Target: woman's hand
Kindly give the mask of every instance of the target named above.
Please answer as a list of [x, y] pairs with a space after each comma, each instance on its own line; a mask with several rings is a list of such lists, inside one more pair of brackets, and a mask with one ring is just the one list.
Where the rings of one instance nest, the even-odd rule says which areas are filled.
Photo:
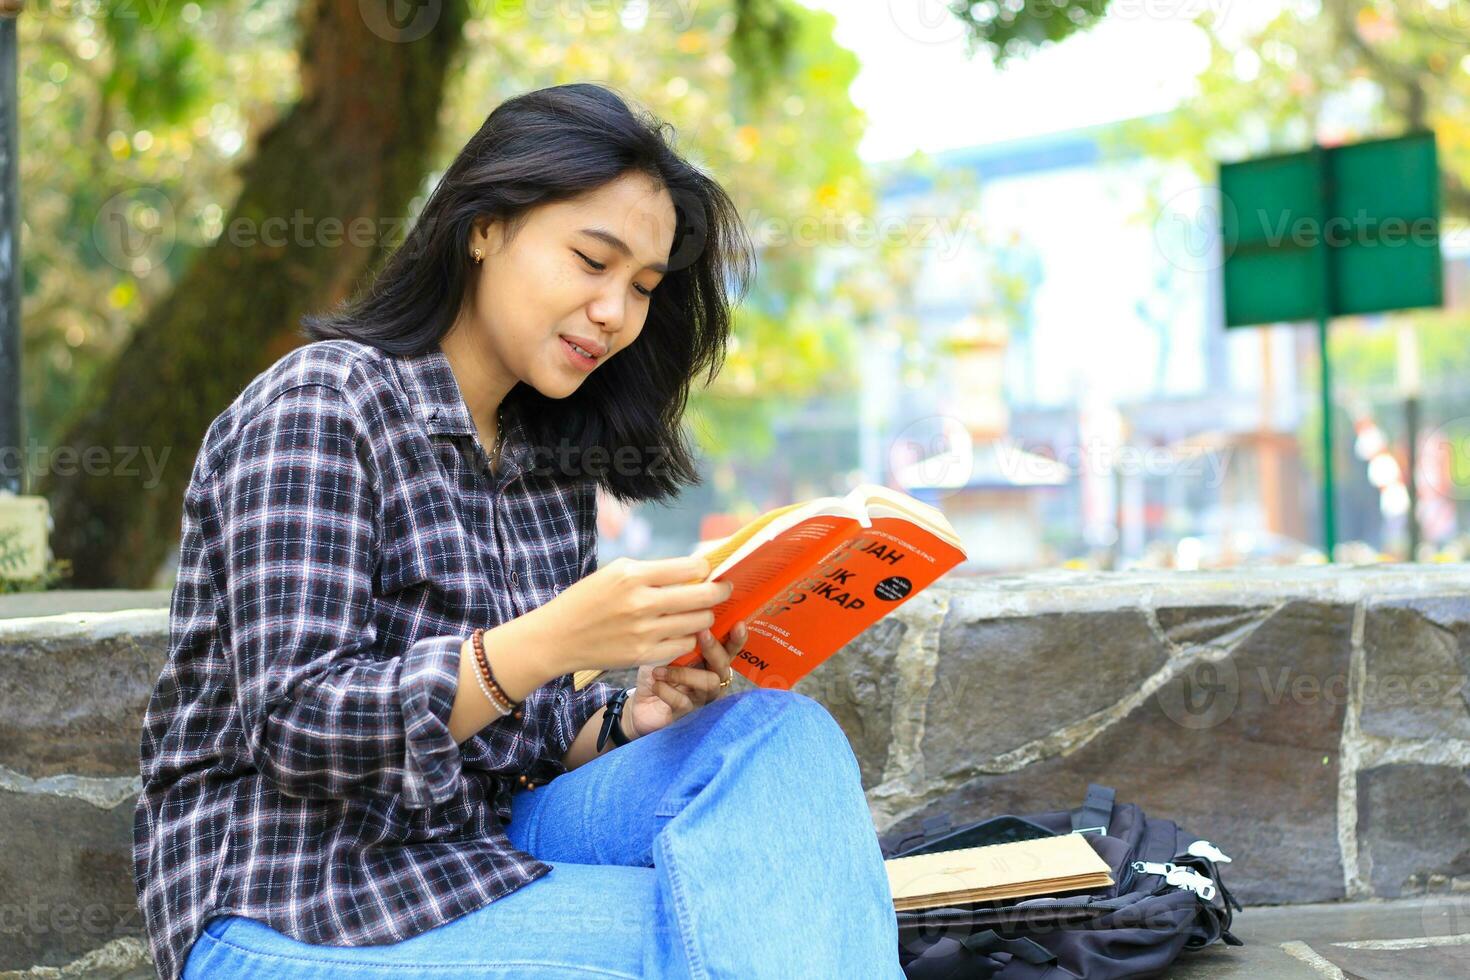
[[554, 667], [552, 676], [583, 669], [610, 669], [665, 664], [694, 648], [698, 634], [714, 625], [714, 608], [727, 600], [734, 588], [729, 582], [705, 581], [711, 568], [703, 556], [641, 561], [623, 556], [587, 575], [529, 614], [536, 617], [543, 641], [542, 646]]
[[636, 691], [624, 707], [625, 730], [630, 737], [637, 738], [662, 728], [695, 709], [716, 699], [728, 690], [719, 687], [721, 679], [733, 676], [730, 664], [743, 648], [746, 637], [746, 625], [742, 621], [734, 626], [723, 644], [717, 642], [708, 629], [702, 629], [698, 635], [704, 666], [660, 667], [648, 665], [639, 667]]

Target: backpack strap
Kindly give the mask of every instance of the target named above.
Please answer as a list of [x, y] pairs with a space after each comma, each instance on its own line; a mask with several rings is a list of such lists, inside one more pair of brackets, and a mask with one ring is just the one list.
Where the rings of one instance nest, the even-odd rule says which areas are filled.
[[1107, 834], [1112, 817], [1116, 794], [1113, 788], [1090, 783], [1082, 807], [1072, 813], [1071, 824], [1073, 833], [1092, 833]]
[[923, 845], [949, 832], [952, 828], [952, 817], [946, 812], [925, 817], [921, 822], [921, 829], [898, 840], [891, 849], [891, 853], [897, 854]]

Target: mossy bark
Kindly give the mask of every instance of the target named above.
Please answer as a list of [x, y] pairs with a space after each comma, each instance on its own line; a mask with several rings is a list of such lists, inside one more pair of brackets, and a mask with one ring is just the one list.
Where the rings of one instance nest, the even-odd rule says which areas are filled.
[[[399, 240], [407, 225], [407, 208], [428, 169], [449, 66], [463, 42], [464, 7], [456, 0], [414, 8], [434, 23], [419, 37], [424, 22], [410, 21], [396, 41], [385, 17], [370, 25], [358, 0], [311, 0], [302, 8], [302, 98], [260, 136], [255, 152], [241, 169], [242, 189], [216, 243], [199, 251], [171, 294], [148, 313], [71, 422], [64, 442], [85, 462], [87, 448], [110, 465], [73, 467], [70, 477], [49, 472], [37, 490], [49, 498], [56, 523], [51, 544], [58, 558], [71, 559], [74, 587], [148, 587], [178, 537], [183, 497], [201, 440], [210, 423], [257, 373], [304, 340], [298, 332], [301, 314], [327, 307], [354, 289]], [[154, 479], [142, 455], [126, 460], [141, 449], [163, 462]], [[353, 222], [372, 231], [353, 235]], [[323, 221], [339, 222], [335, 236]]]

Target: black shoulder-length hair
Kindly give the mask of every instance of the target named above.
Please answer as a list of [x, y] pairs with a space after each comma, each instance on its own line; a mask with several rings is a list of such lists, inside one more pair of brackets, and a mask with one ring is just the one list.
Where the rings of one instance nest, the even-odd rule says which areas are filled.
[[404, 240], [361, 292], [329, 312], [304, 316], [302, 333], [311, 340], [349, 338], [397, 355], [418, 355], [434, 348], [453, 325], [474, 279], [469, 243], [477, 219], [501, 219], [512, 236], [537, 206], [575, 197], [631, 172], [645, 174], [671, 195], [677, 215], [669, 270], [653, 292], [644, 327], [636, 341], [592, 372], [576, 392], [564, 399], [550, 399], [522, 381], [506, 396], [504, 407], [522, 422], [531, 445], [541, 453], [533, 465], [596, 481], [621, 501], [662, 500], [701, 480], [681, 425], [692, 382], [704, 369], [710, 382], [722, 367], [734, 304], [748, 291], [756, 260], [736, 207], [719, 184], [674, 152], [672, 127], [642, 110], [637, 116], [617, 93], [597, 84], [578, 83], [540, 89], [510, 99], [495, 108], [445, 171]]

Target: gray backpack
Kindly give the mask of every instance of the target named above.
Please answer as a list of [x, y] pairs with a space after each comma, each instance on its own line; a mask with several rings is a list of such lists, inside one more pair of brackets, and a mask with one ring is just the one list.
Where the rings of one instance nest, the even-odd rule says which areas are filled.
[[[1243, 945], [1230, 931], [1233, 911], [1241, 908], [1225, 886], [1218, 866], [1231, 860], [1210, 843], [1188, 833], [1170, 820], [1147, 817], [1137, 805], [1116, 803], [1113, 789], [1093, 784], [1080, 808], [998, 819], [1040, 827], [1034, 833], [1081, 833], [1109, 866], [1116, 884], [1104, 890], [999, 904], [898, 912], [900, 962], [909, 980], [1119, 980], [1162, 976], [1181, 953], [1215, 944]], [[885, 858], [974, 846], [996, 819], [953, 828], [947, 816], [928, 818], [918, 833], [882, 843]]]

